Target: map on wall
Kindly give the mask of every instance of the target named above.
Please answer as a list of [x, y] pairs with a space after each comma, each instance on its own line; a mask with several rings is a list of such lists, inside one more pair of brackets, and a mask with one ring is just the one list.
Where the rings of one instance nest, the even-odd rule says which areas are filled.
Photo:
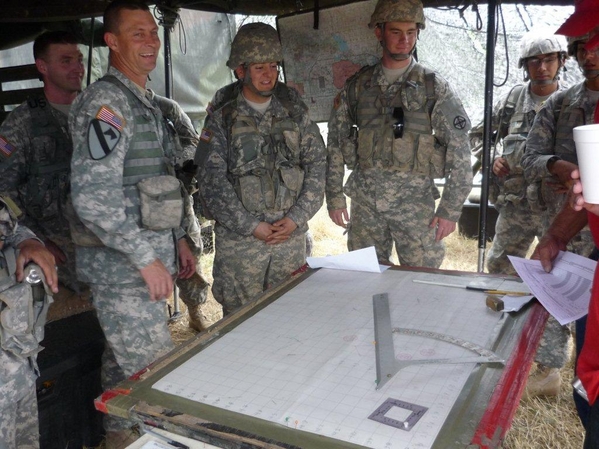
[[314, 16], [312, 12], [288, 16], [279, 18], [277, 23], [283, 48], [285, 78], [287, 83], [297, 89], [310, 109], [311, 118], [315, 121], [328, 121], [334, 98], [349, 77], [363, 66], [376, 63], [380, 56], [380, 46], [374, 35], [374, 31], [368, 28], [368, 23], [376, 2], [371, 0], [337, 7], [320, 10], [318, 18], [319, 28], [314, 30]]

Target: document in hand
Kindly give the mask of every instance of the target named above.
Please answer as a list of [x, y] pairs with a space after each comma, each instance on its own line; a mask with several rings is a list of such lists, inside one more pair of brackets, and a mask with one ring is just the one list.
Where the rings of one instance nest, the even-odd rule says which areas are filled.
[[546, 273], [538, 260], [531, 260], [509, 256], [511, 262], [519, 275], [539, 301], [546, 309], [560, 324], [565, 325], [584, 316], [588, 313], [588, 309], [590, 298], [590, 291], [597, 262], [587, 258], [568, 252], [561, 252], [553, 263], [553, 268], [550, 273]]

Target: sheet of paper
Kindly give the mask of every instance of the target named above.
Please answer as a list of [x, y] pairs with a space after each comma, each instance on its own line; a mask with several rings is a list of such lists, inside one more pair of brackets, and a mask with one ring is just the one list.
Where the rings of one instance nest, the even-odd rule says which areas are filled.
[[503, 312], [515, 312], [519, 311], [522, 307], [533, 299], [533, 296], [503, 296], [502, 300], [504, 304]]
[[588, 312], [591, 286], [597, 262], [590, 259], [568, 252], [561, 252], [554, 262], [552, 271], [548, 274], [543, 270], [540, 261], [508, 256], [517, 272], [540, 302], [547, 310], [560, 324], [564, 325], [585, 316]]
[[370, 247], [338, 255], [334, 255], [323, 257], [307, 257], [307, 263], [312, 268], [326, 268], [342, 270], [359, 271], [381, 273], [390, 267], [379, 264], [374, 246]]

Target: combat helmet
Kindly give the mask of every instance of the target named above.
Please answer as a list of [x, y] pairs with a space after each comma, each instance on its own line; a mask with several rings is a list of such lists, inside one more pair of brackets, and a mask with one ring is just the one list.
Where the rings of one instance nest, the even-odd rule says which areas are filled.
[[415, 22], [420, 30], [425, 28], [425, 19], [423, 7], [421, 0], [378, 0], [368, 26], [372, 29], [379, 24], [387, 22]]
[[230, 56], [227, 65], [230, 69], [234, 70], [240, 65], [244, 64], [270, 62], [274, 61], [279, 62], [283, 60], [282, 50], [277, 31], [271, 26], [267, 24], [259, 22], [244, 24], [238, 31], [232, 42]]
[[580, 42], [586, 43], [590, 38], [590, 33], [586, 33], [586, 34], [578, 36], [568, 36], [567, 39], [567, 49], [568, 55], [575, 57], [576, 57], [577, 48], [577, 44]]
[[[595, 35], [591, 32], [580, 36], [570, 37], [567, 38], [568, 46], [568, 54], [572, 56], [576, 57], [578, 45], [584, 44], [586, 49], [589, 45], [592, 47], [596, 47], [596, 40], [599, 35]], [[588, 79], [597, 79], [599, 76], [599, 70], [587, 70], [581, 65], [582, 61], [578, 61], [579, 67], [583, 73], [584, 77]]]
[[563, 36], [551, 34], [527, 33], [522, 39], [520, 47], [520, 54], [517, 67], [522, 68], [526, 59], [543, 54], [558, 53], [561, 59], [566, 58], [567, 48], [567, 44], [565, 39]]

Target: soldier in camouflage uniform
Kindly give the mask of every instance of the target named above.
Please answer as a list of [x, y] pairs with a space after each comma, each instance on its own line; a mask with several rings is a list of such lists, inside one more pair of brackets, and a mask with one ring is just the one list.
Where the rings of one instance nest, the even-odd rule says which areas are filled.
[[[27, 227], [17, 225], [18, 208], [10, 200], [0, 197], [0, 387], [0, 447], [4, 449], [30, 449], [39, 448], [39, 432], [36, 391], [36, 379], [39, 374], [36, 361], [37, 353], [43, 348], [38, 345], [43, 340], [46, 312], [51, 301], [43, 286], [35, 276], [43, 274], [50, 295], [59, 291], [54, 257]], [[39, 266], [32, 265], [25, 267], [30, 261]]]
[[[305, 263], [305, 236], [308, 220], [319, 210], [323, 200], [326, 150], [317, 126], [309, 118], [304, 105], [279, 96], [282, 86], [277, 88], [278, 64], [282, 59], [282, 49], [275, 29], [263, 23], [252, 23], [242, 26], [233, 41], [228, 65], [243, 83], [239, 94], [209, 116], [201, 133], [196, 159], [199, 170], [200, 193], [209, 211], [216, 220], [215, 235], [214, 285], [212, 289], [215, 299], [223, 305], [223, 313], [226, 314], [258, 296], [266, 289], [282, 280]], [[289, 96], [297, 94], [285, 87]]]
[[[445, 257], [442, 239], [454, 231], [472, 182], [468, 133], [470, 123], [461, 103], [444, 79], [434, 72], [416, 62], [412, 54], [420, 31], [426, 27], [421, 0], [378, 0], [369, 24], [383, 48], [383, 56], [378, 64], [364, 68], [348, 80], [335, 100], [329, 123], [326, 198], [330, 217], [337, 225], [348, 228], [348, 250], [354, 250], [374, 245], [380, 262], [389, 263], [394, 243], [401, 265], [439, 267]], [[446, 182], [440, 202], [435, 211], [435, 200], [439, 195], [432, 179], [446, 177]], [[343, 188], [344, 166], [353, 171]], [[351, 198], [351, 223], [344, 193]]]
[[[68, 121], [73, 138], [73, 155], [71, 168], [72, 200], [80, 222], [72, 227], [72, 236], [76, 244], [78, 276], [90, 284], [97, 313], [107, 341], [104, 364], [103, 388], [109, 389], [149, 364], [173, 347], [166, 320], [165, 299], [173, 292], [173, 277], [178, 272], [180, 278], [190, 278], [195, 272], [195, 262], [181, 226], [183, 215], [183, 195], [174, 171], [174, 142], [159, 107], [145, 88], [148, 75], [155, 67], [160, 47], [157, 25], [147, 5], [139, 0], [115, 0], [109, 4], [104, 15], [104, 39], [110, 50], [110, 67], [107, 75], [87, 88], [73, 104]], [[124, 446], [129, 438], [124, 420], [105, 420], [108, 447]]]
[[11, 113], [0, 128], [0, 190], [8, 193], [25, 213], [21, 223], [26, 225], [42, 239], [57, 261], [61, 284], [61, 297], [74, 293], [80, 294], [86, 287], [77, 280], [75, 268], [75, 250], [65, 213], [68, 209], [67, 197], [69, 190], [70, 162], [72, 151], [71, 137], [68, 130], [68, 113], [71, 105], [80, 90], [84, 71], [82, 56], [74, 36], [65, 31], [52, 31], [40, 35], [34, 42], [33, 51], [36, 65], [44, 83], [44, 92], [30, 98]]
[[533, 211], [528, 203], [526, 193], [527, 187], [520, 161], [523, 155], [527, 136], [537, 112], [550, 95], [565, 88], [558, 83], [560, 70], [564, 65], [566, 57], [566, 42], [564, 36], [545, 35], [532, 32], [522, 38], [518, 67], [523, 69], [526, 84], [514, 86], [506, 96], [496, 104], [493, 116], [493, 129], [497, 131], [497, 139], [502, 139], [503, 152], [494, 159], [490, 200], [494, 203], [499, 214], [495, 229], [493, 244], [487, 256], [487, 268], [490, 273], [516, 274], [507, 256], [525, 257], [535, 238], [542, 236], [541, 212], [537, 210]]
[[[572, 129], [577, 126], [593, 123], [594, 112], [599, 96], [599, 67], [596, 63], [594, 55], [578, 51], [590, 37], [586, 35], [574, 38], [568, 38], [568, 54], [575, 55], [586, 79], [585, 81], [550, 97], [538, 113], [526, 141], [526, 150], [521, 162], [527, 181], [533, 185], [540, 185], [537, 201], [539, 207], [543, 209], [543, 221], [544, 233], [566, 201], [568, 188], [571, 183], [571, 172], [578, 167]], [[558, 394], [560, 381], [560, 370], [568, 361], [567, 343], [569, 339], [569, 330], [550, 318], [547, 324], [536, 358], [539, 365], [537, 373], [528, 380], [526, 395]], [[586, 257], [590, 255], [595, 246], [587, 226], [568, 243], [568, 250]], [[533, 197], [529, 194], [529, 202], [533, 202]]]
[[179, 289], [179, 296], [186, 305], [188, 310], [189, 326], [200, 332], [206, 329], [211, 324], [202, 306], [207, 302], [209, 284], [201, 273], [200, 258], [203, 252], [203, 247], [200, 224], [194, 210], [194, 200], [192, 196], [197, 190], [197, 181], [195, 177], [195, 167], [193, 161], [198, 143], [199, 137], [190, 119], [177, 102], [167, 98], [157, 95], [150, 91], [154, 100], [159, 106], [163, 115], [167, 120], [175, 141], [175, 169], [178, 177], [183, 183], [188, 193], [185, 203], [186, 211], [184, 221], [182, 226], [186, 233], [185, 237], [196, 261], [196, 272], [188, 279], [177, 278], [176, 284]]

